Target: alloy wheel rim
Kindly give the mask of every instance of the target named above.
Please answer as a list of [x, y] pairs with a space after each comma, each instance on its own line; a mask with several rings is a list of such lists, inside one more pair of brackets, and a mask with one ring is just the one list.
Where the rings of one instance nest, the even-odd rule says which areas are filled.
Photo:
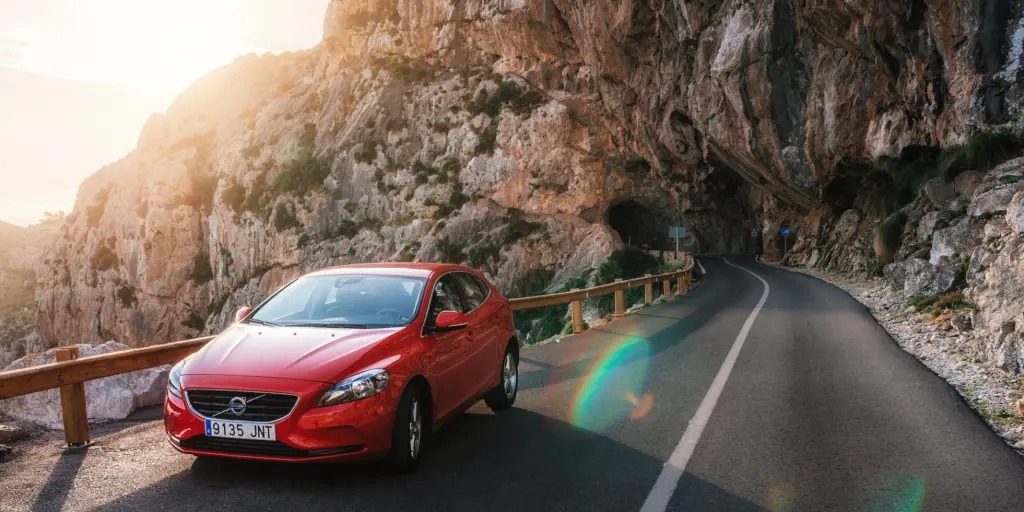
[[413, 459], [417, 458], [419, 452], [421, 435], [421, 429], [422, 423], [419, 411], [418, 400], [414, 399], [412, 402], [409, 420], [409, 444], [410, 454]]
[[514, 360], [514, 355], [511, 353], [506, 354], [503, 366], [503, 386], [506, 397], [510, 399], [515, 395], [517, 384], [517, 369]]

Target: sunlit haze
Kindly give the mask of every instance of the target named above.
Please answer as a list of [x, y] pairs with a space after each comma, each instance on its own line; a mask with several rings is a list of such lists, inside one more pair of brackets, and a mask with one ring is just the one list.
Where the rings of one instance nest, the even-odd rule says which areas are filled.
[[122, 157], [135, 146], [140, 129], [152, 112], [162, 112], [181, 91], [202, 75], [247, 53], [304, 49], [315, 45], [321, 38], [323, 16], [328, 0], [180, 0], [173, 2], [145, 0], [0, 0], [0, 177], [0, 220], [24, 226], [38, 221], [45, 211], [71, 210], [79, 183], [100, 167]]

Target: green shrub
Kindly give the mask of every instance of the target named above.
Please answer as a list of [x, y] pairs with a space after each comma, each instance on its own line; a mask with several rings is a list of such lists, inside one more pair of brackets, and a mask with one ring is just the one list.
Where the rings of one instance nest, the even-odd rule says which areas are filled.
[[137, 304], [137, 299], [135, 289], [127, 284], [122, 284], [118, 289], [116, 293], [117, 298], [122, 307], [128, 308], [133, 307]]
[[189, 276], [191, 280], [197, 284], [202, 285], [212, 280], [214, 276], [212, 268], [209, 261], [209, 255], [204, 251], [200, 251], [195, 257], [193, 261], [193, 268]]
[[965, 166], [969, 169], [987, 170], [998, 163], [1019, 155], [1024, 148], [1024, 140], [1014, 134], [1006, 132], [979, 132], [973, 136], [971, 140], [964, 148], [963, 156]]
[[296, 246], [298, 249], [302, 249], [308, 246], [311, 240], [307, 233], [303, 232], [297, 237]]
[[442, 262], [456, 264], [461, 263], [464, 259], [463, 247], [462, 246], [452, 242], [446, 237], [445, 237], [438, 241], [438, 248], [441, 254], [441, 258]]
[[90, 261], [92, 268], [98, 271], [104, 271], [115, 267], [120, 262], [115, 252], [110, 248], [105, 245], [100, 245], [92, 256]]
[[937, 299], [931, 309], [931, 315], [938, 318], [944, 311], [967, 309], [978, 311], [978, 306], [974, 303], [966, 298], [962, 292], [954, 291], [943, 295]]
[[484, 112], [491, 117], [497, 116], [503, 106], [507, 106], [514, 112], [518, 114], [524, 114], [534, 110], [546, 101], [542, 94], [533, 89], [525, 90], [513, 81], [502, 81], [493, 94], [487, 95], [486, 90], [481, 90], [473, 101], [467, 105], [467, 110], [474, 116]]
[[206, 323], [204, 319], [195, 311], [191, 311], [188, 316], [186, 320], [181, 324], [188, 328], [198, 332], [202, 332], [206, 328]]
[[291, 167], [283, 171], [275, 177], [274, 190], [278, 193], [289, 193], [299, 196], [303, 196], [315, 187], [322, 187], [324, 180], [331, 174], [331, 162], [315, 158], [308, 152], [306, 152], [292, 163]]
[[357, 162], [369, 164], [373, 162], [377, 155], [377, 148], [378, 142], [371, 140], [369, 141], [363, 141], [359, 150], [353, 153], [353, 158]]
[[293, 213], [283, 204], [278, 204], [274, 211], [272, 221], [275, 228], [278, 232], [285, 231], [292, 228], [299, 227], [300, 223]]
[[510, 245], [526, 237], [539, 230], [543, 229], [546, 225], [539, 222], [532, 222], [517, 218], [514, 219], [505, 227], [500, 240], [502, 246]]
[[223, 275], [231, 275], [231, 269], [234, 263], [233, 258], [231, 251], [225, 248], [221, 248], [220, 251], [222, 270]]
[[478, 143], [474, 150], [476, 154], [492, 154], [496, 145], [497, 127], [493, 124], [484, 129], [484, 131], [479, 136]]
[[526, 297], [541, 294], [549, 284], [554, 275], [552, 271], [541, 268], [532, 268], [512, 282], [508, 291], [508, 297], [515, 298]]
[[221, 196], [222, 201], [228, 206], [237, 214], [238, 214], [245, 210], [246, 202], [246, 190], [244, 186], [232, 179], [227, 187], [222, 191]]
[[923, 291], [919, 291], [908, 300], [908, 303], [912, 306], [919, 312], [923, 312], [927, 310], [939, 300], [939, 295], [935, 293]]
[[471, 266], [476, 268], [480, 268], [489, 264], [491, 260], [500, 261], [500, 248], [493, 244], [481, 244], [470, 247], [468, 254], [468, 259]]
[[429, 197], [424, 200], [423, 205], [427, 207], [432, 207], [437, 205], [436, 201]]
[[248, 145], [242, 149], [240, 153], [243, 158], [248, 159], [252, 159], [258, 157], [261, 153], [263, 149], [263, 144], [259, 143]]
[[349, 256], [353, 256], [356, 255], [357, 252], [355, 247], [350, 247], [347, 251], [347, 255]]
[[454, 176], [458, 175], [461, 169], [461, 165], [458, 160], [453, 158], [445, 159], [441, 166], [441, 170], [445, 173]]
[[429, 82], [433, 77], [433, 73], [423, 60], [408, 59], [402, 55], [378, 61], [381, 66], [396, 80], [412, 84]]
[[333, 232], [333, 237], [336, 238], [340, 237], [347, 238], [354, 238], [359, 232], [359, 228], [356, 223], [348, 219], [340, 220]]

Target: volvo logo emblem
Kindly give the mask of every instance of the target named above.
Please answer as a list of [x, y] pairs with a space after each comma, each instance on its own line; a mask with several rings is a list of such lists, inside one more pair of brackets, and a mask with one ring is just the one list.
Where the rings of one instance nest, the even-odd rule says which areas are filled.
[[241, 416], [245, 411], [247, 406], [245, 397], [233, 397], [229, 402], [229, 408], [230, 412], [236, 416]]

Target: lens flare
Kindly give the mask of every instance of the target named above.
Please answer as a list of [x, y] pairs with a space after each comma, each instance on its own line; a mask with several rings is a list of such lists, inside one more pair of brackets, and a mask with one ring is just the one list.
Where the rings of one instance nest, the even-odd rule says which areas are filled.
[[896, 473], [889, 473], [882, 476], [882, 480], [874, 491], [871, 502], [875, 505], [869, 509], [880, 512], [917, 512], [921, 510], [925, 493], [925, 480], [921, 476]]
[[767, 504], [767, 509], [772, 512], [791, 512], [795, 510], [794, 503], [794, 495], [793, 488], [788, 485], [781, 485], [770, 489], [768, 493]]
[[598, 357], [587, 373], [587, 377], [576, 393], [571, 416], [573, 425], [590, 430], [603, 430], [627, 418], [642, 417], [648, 413], [653, 404], [653, 397], [644, 391], [647, 377], [650, 352], [649, 344], [641, 338], [628, 338], [611, 346]]
[[653, 407], [654, 397], [650, 392], [646, 392], [638, 398], [632, 392], [627, 392], [626, 396], [627, 400], [634, 406], [633, 410], [629, 413], [629, 419], [634, 420], [642, 418], [648, 414]]

